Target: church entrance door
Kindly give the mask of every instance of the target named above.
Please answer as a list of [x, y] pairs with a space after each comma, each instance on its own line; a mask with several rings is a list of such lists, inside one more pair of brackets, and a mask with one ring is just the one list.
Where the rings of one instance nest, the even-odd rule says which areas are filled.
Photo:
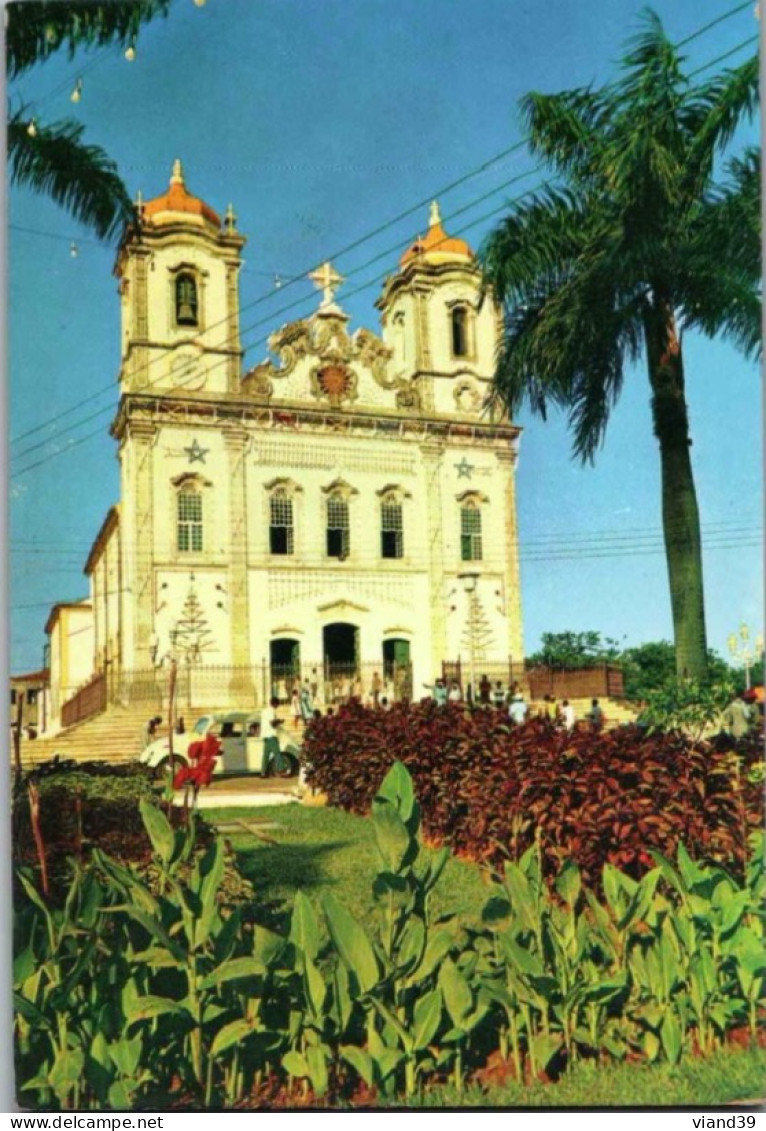
[[323, 630], [323, 648], [326, 690], [326, 701], [331, 702], [347, 700], [354, 691], [354, 684], [360, 675], [359, 646], [359, 626], [343, 622], [335, 622], [325, 626]]
[[394, 697], [397, 701], [405, 698], [410, 699], [412, 695], [411, 676], [410, 644], [409, 640], [398, 638], [383, 640], [383, 663], [385, 680], [393, 685]]
[[300, 662], [300, 642], [294, 639], [286, 638], [278, 638], [270, 641], [270, 663], [271, 695], [281, 702], [289, 701], [294, 686], [300, 686], [301, 667]]

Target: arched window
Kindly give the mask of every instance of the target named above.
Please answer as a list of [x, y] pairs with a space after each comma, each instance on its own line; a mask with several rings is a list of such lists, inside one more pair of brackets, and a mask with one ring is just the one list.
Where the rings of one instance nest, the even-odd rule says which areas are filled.
[[270, 498], [270, 520], [269, 535], [270, 553], [277, 555], [292, 555], [294, 551], [294, 527], [293, 500], [285, 489], [278, 489], [273, 492]]
[[193, 275], [187, 271], [177, 275], [175, 282], [175, 301], [176, 323], [180, 325], [189, 325], [196, 326], [198, 322], [198, 307], [197, 284]]
[[327, 556], [337, 558], [342, 560], [348, 557], [350, 550], [350, 527], [348, 502], [338, 493], [334, 493], [327, 498], [327, 527], [326, 534]]
[[451, 312], [451, 326], [452, 352], [454, 357], [466, 357], [469, 353], [469, 314], [466, 306], [455, 306]]
[[404, 555], [403, 532], [403, 516], [402, 505], [394, 498], [389, 497], [384, 499], [381, 504], [381, 556], [385, 559], [401, 559]]
[[478, 505], [473, 499], [461, 505], [460, 513], [461, 521], [461, 561], [481, 561], [483, 556], [482, 547], [482, 540], [481, 511]]
[[195, 486], [185, 486], [177, 493], [177, 548], [179, 553], [200, 553], [203, 549], [203, 511], [202, 494]]
[[393, 317], [394, 341], [395, 353], [397, 358], [400, 363], [407, 363], [406, 345], [405, 318], [404, 313], [400, 311]]

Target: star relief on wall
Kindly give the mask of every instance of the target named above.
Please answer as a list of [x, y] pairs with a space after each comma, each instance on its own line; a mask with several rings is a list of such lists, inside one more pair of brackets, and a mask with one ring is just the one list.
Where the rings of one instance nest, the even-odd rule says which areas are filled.
[[459, 463], [453, 464], [458, 473], [458, 478], [466, 478], [471, 479], [473, 471], [475, 470], [475, 465], [469, 464], [465, 455]]
[[204, 464], [206, 462], [205, 457], [211, 449], [202, 448], [195, 436], [190, 446], [184, 448], [188, 458], [189, 463], [199, 462]]

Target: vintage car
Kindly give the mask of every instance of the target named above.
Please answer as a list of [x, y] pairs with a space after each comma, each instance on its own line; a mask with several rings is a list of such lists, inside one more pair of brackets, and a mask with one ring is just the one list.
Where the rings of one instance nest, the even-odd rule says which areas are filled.
[[[197, 719], [191, 731], [173, 735], [173, 761], [177, 767], [189, 763], [188, 751], [193, 742], [201, 741], [210, 733], [220, 740], [221, 748], [214, 770], [214, 774], [258, 774], [265, 777], [271, 774], [293, 775], [298, 773], [300, 765], [300, 752], [298, 747], [288, 742], [280, 733], [283, 729], [281, 721], [274, 718], [273, 709], [242, 711], [204, 715]], [[170, 767], [171, 758], [168, 735], [149, 744], [138, 757], [141, 763], [163, 773]]]

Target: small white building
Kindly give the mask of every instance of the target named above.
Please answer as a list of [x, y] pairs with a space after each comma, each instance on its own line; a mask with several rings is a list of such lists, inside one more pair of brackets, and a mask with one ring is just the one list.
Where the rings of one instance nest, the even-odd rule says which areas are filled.
[[379, 296], [380, 333], [353, 328], [335, 296], [343, 280], [328, 263], [310, 275], [320, 291], [315, 312], [272, 333], [268, 359], [243, 374], [238, 279], [244, 243], [230, 206], [223, 219], [188, 191], [177, 161], [167, 193], [137, 206], [137, 220], [124, 234], [115, 265], [122, 308], [120, 402], [112, 428], [120, 466], [120, 500], [109, 512], [87, 560], [92, 628], [88, 672], [105, 676], [111, 701], [137, 701], [171, 654], [178, 659], [180, 691], [194, 696], [194, 706], [259, 702], [300, 676], [329, 701], [344, 682], [364, 694], [380, 681], [393, 694], [415, 694], [459, 656], [498, 666], [523, 657], [514, 475], [519, 429], [486, 407], [502, 320], [490, 296], [481, 301], [481, 272], [467, 243], [445, 234], [434, 203], [426, 235], [407, 248]]

